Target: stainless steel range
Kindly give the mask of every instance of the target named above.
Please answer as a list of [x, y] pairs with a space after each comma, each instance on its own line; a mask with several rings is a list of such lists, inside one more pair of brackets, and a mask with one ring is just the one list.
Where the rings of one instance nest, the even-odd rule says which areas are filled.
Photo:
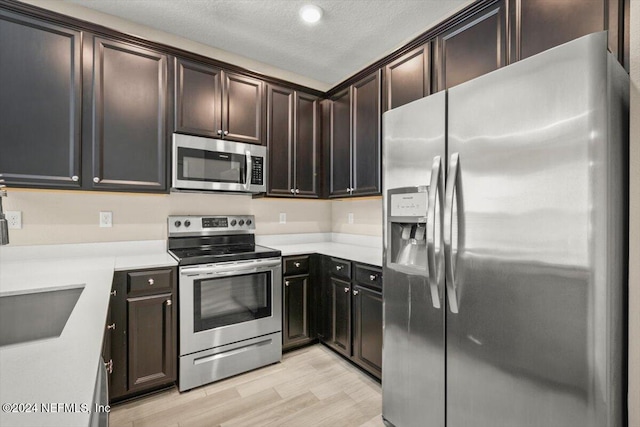
[[281, 361], [282, 287], [281, 251], [255, 245], [254, 226], [254, 216], [170, 216], [168, 220], [169, 239], [168, 244], [169, 253], [179, 262], [179, 335], [179, 390], [183, 391], [276, 362]]

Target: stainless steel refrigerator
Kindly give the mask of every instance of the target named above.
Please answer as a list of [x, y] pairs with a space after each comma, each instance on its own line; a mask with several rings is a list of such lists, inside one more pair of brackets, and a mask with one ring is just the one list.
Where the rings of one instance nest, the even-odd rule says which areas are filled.
[[611, 427], [625, 425], [625, 402], [623, 300], [626, 286], [627, 242], [628, 76], [608, 51], [606, 33], [594, 33], [452, 88], [389, 111], [383, 115], [384, 215], [384, 281], [383, 417], [386, 423], [401, 427]]

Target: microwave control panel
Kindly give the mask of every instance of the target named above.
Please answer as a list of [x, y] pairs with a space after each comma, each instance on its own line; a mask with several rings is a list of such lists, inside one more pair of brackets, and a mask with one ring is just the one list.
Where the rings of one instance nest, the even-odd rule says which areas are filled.
[[263, 185], [263, 169], [264, 157], [252, 156], [252, 169], [251, 184], [256, 185]]

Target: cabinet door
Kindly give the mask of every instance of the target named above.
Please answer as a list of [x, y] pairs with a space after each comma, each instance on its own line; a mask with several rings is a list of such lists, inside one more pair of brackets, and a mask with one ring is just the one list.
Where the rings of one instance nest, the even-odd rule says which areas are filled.
[[128, 325], [128, 391], [133, 392], [175, 381], [176, 364], [177, 356], [175, 342], [176, 333], [174, 319], [175, 315], [174, 306], [172, 302], [172, 294], [162, 294], [137, 298], [128, 298], [127, 303]]
[[67, 188], [80, 188], [81, 100], [81, 32], [0, 10], [0, 140], [3, 148], [0, 157], [0, 176], [11, 186]]
[[[519, 17], [519, 24], [515, 38], [516, 58], [523, 59], [582, 36], [605, 29], [606, 0], [514, 0], [516, 13]], [[612, 29], [611, 35], [617, 34], [617, 27]], [[617, 42], [616, 38], [613, 52], [616, 54]], [[619, 0], [610, 0], [611, 5]], [[614, 8], [616, 13], [618, 8]]]
[[438, 80], [436, 87], [440, 90], [444, 90], [492, 71], [506, 65], [506, 17], [504, 0], [501, 1], [475, 14], [437, 38], [437, 48]]
[[92, 97], [91, 114], [86, 115], [86, 126], [91, 129], [92, 174], [90, 178], [93, 188], [110, 190], [148, 191], [157, 192], [166, 190], [167, 93], [167, 57], [163, 54], [129, 44], [95, 37], [93, 45], [94, 62], [92, 85]]
[[308, 314], [309, 298], [309, 275], [300, 276], [285, 277], [283, 325], [283, 348], [287, 348], [291, 346], [309, 341], [309, 318]]
[[342, 280], [331, 277], [330, 281], [331, 295], [331, 311], [330, 315], [331, 329], [331, 339], [329, 343], [334, 349], [348, 357], [351, 356], [351, 290], [350, 283]]
[[293, 130], [294, 108], [294, 91], [291, 89], [268, 85], [267, 92], [267, 142], [269, 161], [268, 195], [285, 196], [294, 196], [293, 169]]
[[296, 91], [295, 102], [295, 128], [294, 126], [295, 140], [294, 162], [295, 166], [295, 192], [296, 196], [315, 198], [319, 197], [319, 173], [320, 163], [319, 158], [320, 154], [319, 117], [319, 101], [317, 97]]
[[381, 112], [380, 108], [381, 102], [381, 70], [374, 73], [353, 85], [352, 96], [352, 117], [353, 123], [352, 146], [352, 190], [351, 195], [363, 195], [380, 194], [381, 188], [381, 151], [380, 126]]
[[383, 315], [382, 294], [361, 286], [356, 285], [353, 292], [354, 298], [354, 346], [353, 350], [354, 358], [359, 364], [379, 378], [381, 377], [383, 324], [382, 319]]
[[347, 89], [337, 94], [332, 100], [330, 113], [331, 117], [330, 144], [330, 172], [329, 197], [342, 197], [350, 195], [351, 181], [351, 112], [350, 89]]
[[223, 130], [225, 139], [256, 144], [262, 144], [264, 140], [263, 134], [264, 94], [263, 81], [227, 72], [223, 72]]
[[175, 131], [217, 138], [222, 137], [222, 115], [221, 110], [222, 106], [221, 91], [221, 69], [177, 58], [176, 62], [175, 101]]
[[430, 43], [427, 44], [404, 55], [385, 67], [384, 74], [384, 110], [386, 111], [400, 106], [429, 95], [430, 93]]

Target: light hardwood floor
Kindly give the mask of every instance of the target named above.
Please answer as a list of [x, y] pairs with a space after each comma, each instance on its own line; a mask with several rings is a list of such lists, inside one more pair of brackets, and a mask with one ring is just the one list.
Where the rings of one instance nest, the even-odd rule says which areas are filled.
[[182, 393], [174, 389], [112, 407], [110, 415], [110, 427], [177, 426], [181, 427], [204, 426], [273, 426], [310, 427], [314, 426], [375, 427], [383, 426], [381, 415], [381, 386], [348, 362], [320, 344], [285, 353], [282, 362]]

